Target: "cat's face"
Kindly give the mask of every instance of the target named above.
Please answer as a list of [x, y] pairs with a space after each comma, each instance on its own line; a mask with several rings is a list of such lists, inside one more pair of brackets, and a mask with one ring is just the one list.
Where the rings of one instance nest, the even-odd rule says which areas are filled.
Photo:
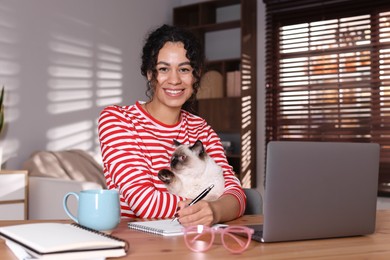
[[218, 191], [213, 195], [209, 194], [207, 199], [217, 198], [221, 195], [224, 189], [224, 181], [222, 168], [215, 163], [207, 154], [201, 141], [197, 140], [193, 146], [185, 145], [175, 142], [176, 149], [173, 154], [170, 165], [170, 169], [160, 169], [157, 176], [166, 186], [168, 191], [173, 194], [188, 198], [193, 198], [199, 194], [204, 188], [210, 185], [210, 182], [216, 185], [218, 189], [215, 188], [211, 193]]
[[205, 153], [204, 148], [202, 142], [198, 140], [192, 146], [181, 144], [176, 141], [173, 141], [177, 147], [172, 157], [170, 165], [172, 170], [177, 174], [184, 173], [186, 169], [193, 169], [190, 171], [196, 171], [203, 172], [204, 165], [207, 154]]

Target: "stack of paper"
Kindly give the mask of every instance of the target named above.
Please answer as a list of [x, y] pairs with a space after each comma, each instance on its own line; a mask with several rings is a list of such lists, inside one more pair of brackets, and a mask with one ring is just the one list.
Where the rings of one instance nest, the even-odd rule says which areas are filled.
[[127, 242], [118, 238], [106, 234], [101, 232], [85, 228], [75, 224], [49, 223], [35, 223], [0, 227], [0, 236], [6, 240], [6, 244], [14, 253], [19, 259], [54, 259], [58, 260], [63, 259], [103, 259], [107, 257], [116, 257], [125, 256], [128, 248]]

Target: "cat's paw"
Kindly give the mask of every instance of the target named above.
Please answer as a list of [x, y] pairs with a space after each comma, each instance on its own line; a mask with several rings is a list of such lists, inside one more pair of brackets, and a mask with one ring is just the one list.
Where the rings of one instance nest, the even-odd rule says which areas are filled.
[[174, 173], [167, 169], [163, 169], [159, 171], [157, 177], [158, 175], [158, 177], [162, 182], [166, 184], [170, 184], [173, 181], [174, 177]]

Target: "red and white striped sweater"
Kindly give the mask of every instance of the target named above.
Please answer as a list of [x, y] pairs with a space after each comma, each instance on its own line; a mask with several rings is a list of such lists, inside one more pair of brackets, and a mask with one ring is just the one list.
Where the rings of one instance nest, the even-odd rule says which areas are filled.
[[152, 118], [141, 106], [138, 101], [134, 106], [108, 106], [100, 113], [98, 128], [104, 167], [104, 175], [109, 189], [116, 189], [120, 190], [121, 210], [122, 217], [159, 218], [171, 218], [175, 213], [178, 201], [186, 199], [170, 194], [157, 176], [158, 171], [163, 168], [169, 168], [171, 156], [174, 150], [173, 139], [186, 144], [194, 144], [197, 139], [202, 141], [208, 154], [223, 168], [225, 180], [225, 194], [229, 193], [236, 197], [240, 205], [240, 212], [237, 212], [237, 216], [243, 215], [246, 203], [246, 199], [239, 181], [235, 176], [227, 160], [219, 138], [209, 125], [201, 118], [182, 110], [180, 123], [173, 125], [166, 125]]

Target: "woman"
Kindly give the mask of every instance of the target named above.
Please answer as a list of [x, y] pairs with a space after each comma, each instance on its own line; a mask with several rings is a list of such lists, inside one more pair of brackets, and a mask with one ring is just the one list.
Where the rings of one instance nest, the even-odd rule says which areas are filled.
[[[203, 63], [203, 55], [201, 47], [194, 35], [187, 31], [173, 26], [164, 25], [151, 33], [146, 40], [143, 50], [141, 72], [147, 79], [147, 94], [150, 100], [146, 102], [140, 101], [131, 106], [109, 106], [102, 111], [99, 120], [99, 136], [104, 166], [104, 174], [109, 189], [118, 189], [120, 193], [122, 217], [159, 218], [170, 218], [176, 216], [182, 225], [186, 226], [202, 224], [209, 225], [234, 219], [242, 215], [245, 209], [246, 199], [238, 179], [234, 175], [232, 168], [228, 163], [222, 146], [219, 137], [203, 119], [183, 109], [188, 109], [195, 98], [199, 85]], [[185, 144], [194, 144], [197, 139], [201, 140], [207, 152], [223, 169], [225, 181], [225, 192], [218, 200], [211, 202], [201, 201], [192, 206], [186, 207], [192, 198], [183, 198], [169, 193], [162, 182], [158, 179], [157, 174], [160, 169], [169, 168], [170, 159], [174, 150], [173, 139]]]

